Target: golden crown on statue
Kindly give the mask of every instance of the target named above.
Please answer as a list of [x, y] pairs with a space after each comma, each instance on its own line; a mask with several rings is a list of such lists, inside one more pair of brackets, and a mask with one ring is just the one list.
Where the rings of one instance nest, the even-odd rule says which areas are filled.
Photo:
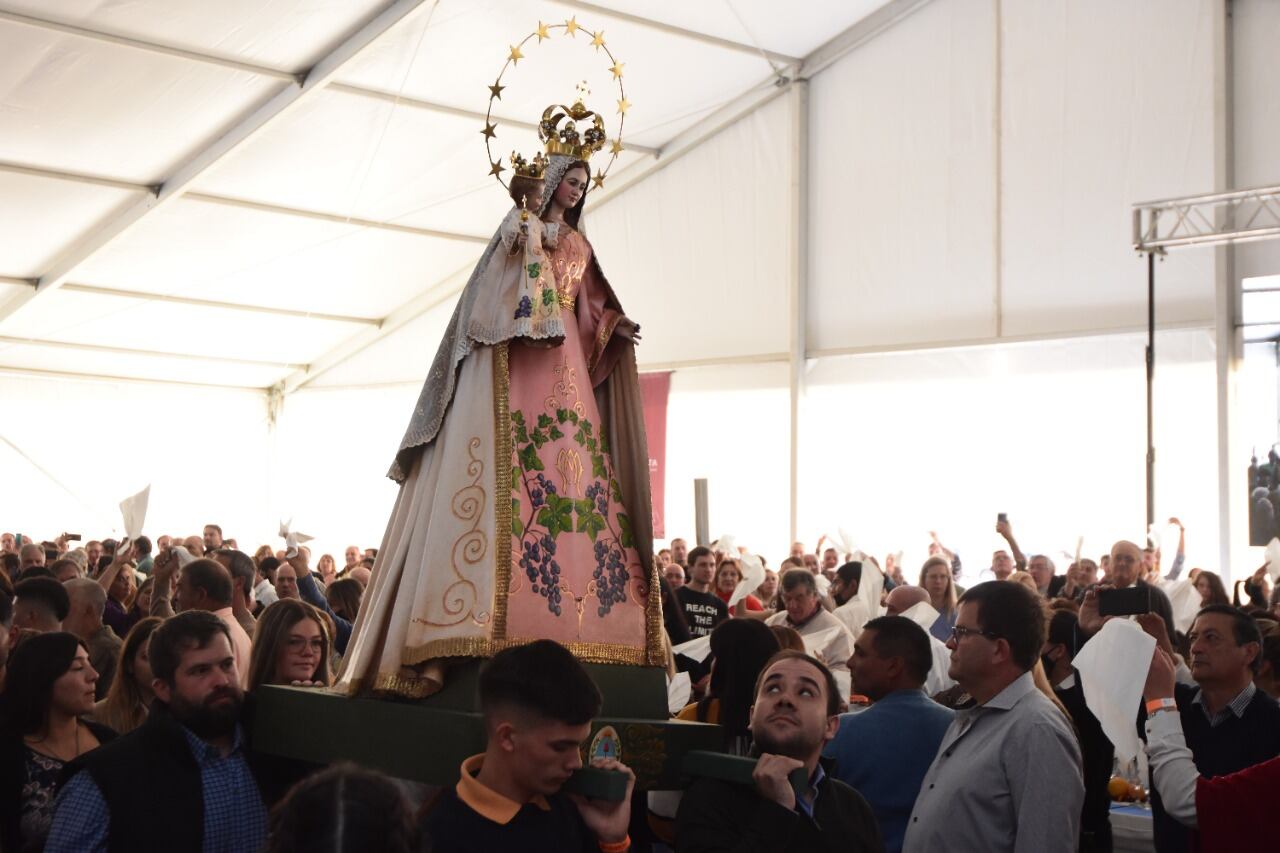
[[[583, 82], [576, 87], [578, 93], [573, 105], [567, 107], [562, 104], [553, 104], [545, 109], [539, 127], [539, 136], [548, 155], [563, 155], [585, 161], [604, 146], [606, 139], [603, 117], [585, 106], [582, 99], [590, 93]], [[585, 130], [580, 131], [578, 125], [585, 121], [590, 123]]]
[[518, 176], [535, 180], [542, 180], [548, 161], [547, 157], [541, 153], [535, 155], [532, 161], [528, 161], [517, 152], [513, 151], [510, 157], [510, 162], [514, 173]]

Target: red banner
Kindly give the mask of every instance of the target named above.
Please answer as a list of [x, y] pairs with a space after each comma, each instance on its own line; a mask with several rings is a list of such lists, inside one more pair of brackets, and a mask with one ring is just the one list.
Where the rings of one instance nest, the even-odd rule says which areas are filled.
[[668, 401], [671, 373], [666, 372], [640, 374], [639, 379], [648, 449], [652, 498], [653, 534], [655, 539], [665, 539], [664, 519], [665, 455]]

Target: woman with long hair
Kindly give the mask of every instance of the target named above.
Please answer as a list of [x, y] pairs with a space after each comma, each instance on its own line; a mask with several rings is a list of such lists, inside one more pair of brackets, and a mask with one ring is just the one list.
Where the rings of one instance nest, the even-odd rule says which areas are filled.
[[348, 621], [354, 623], [358, 614], [364, 588], [358, 581], [350, 577], [337, 579], [326, 588], [325, 593], [328, 604], [335, 614]]
[[919, 584], [929, 594], [931, 605], [940, 614], [930, 629], [930, 633], [944, 643], [948, 641], [957, 616], [957, 596], [952, 576], [950, 563], [945, 557], [935, 556], [926, 560], [921, 569]]
[[681, 711], [677, 718], [719, 724], [722, 728], [725, 750], [731, 754], [746, 755], [750, 748], [749, 711], [754, 701], [756, 681], [765, 663], [782, 648], [773, 631], [761, 621], [731, 618], [717, 626], [710, 636], [711, 653], [714, 658], [707, 693], [703, 699]]
[[297, 682], [326, 686], [331, 683], [330, 659], [332, 652], [332, 635], [323, 614], [313, 606], [298, 599], [281, 599], [264, 610], [258, 624], [251, 655], [246, 690], [250, 692], [264, 684], [288, 685]]
[[54, 805], [64, 765], [115, 737], [115, 733], [105, 726], [80, 719], [94, 708], [94, 688], [99, 676], [90, 664], [87, 648], [75, 635], [64, 632], [50, 632], [26, 638], [10, 657], [4, 690], [0, 695], [0, 849], [7, 851], [41, 851], [52, 822]]
[[164, 621], [158, 617], [147, 617], [136, 624], [127, 634], [120, 651], [115, 676], [105, 697], [94, 706], [92, 718], [123, 735], [137, 728], [146, 720], [154, 695], [152, 687], [153, 676], [150, 668], [148, 642], [152, 633]]
[[1207, 606], [1213, 604], [1230, 604], [1231, 602], [1224, 585], [1219, 575], [1211, 571], [1202, 570], [1197, 573], [1194, 584], [1201, 597], [1201, 606]]

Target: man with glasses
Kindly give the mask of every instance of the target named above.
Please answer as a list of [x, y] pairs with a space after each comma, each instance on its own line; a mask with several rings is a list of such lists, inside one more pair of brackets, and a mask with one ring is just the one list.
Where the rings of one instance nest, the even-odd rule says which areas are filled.
[[1081, 755], [1075, 736], [1065, 715], [1035, 685], [1031, 671], [1041, 651], [1045, 625], [1041, 600], [1021, 584], [994, 581], [970, 588], [960, 599], [957, 619], [948, 645], [951, 650], [950, 674], [977, 704], [959, 712], [948, 729], [926, 775], [907, 826], [903, 849], [907, 853], [941, 850], [1010, 851], [1069, 853], [1077, 849], [1084, 792]]

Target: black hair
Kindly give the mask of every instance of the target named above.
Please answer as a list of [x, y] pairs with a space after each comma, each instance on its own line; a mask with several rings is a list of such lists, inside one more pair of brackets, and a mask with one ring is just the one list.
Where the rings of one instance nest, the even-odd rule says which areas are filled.
[[24, 578], [15, 587], [15, 599], [35, 602], [51, 614], [60, 622], [66, 619], [70, 609], [70, 602], [68, 594], [62, 584], [51, 576], [47, 577], [40, 576], [32, 577], [24, 573]]
[[1251, 670], [1256, 674], [1261, 664], [1261, 653], [1262, 639], [1259, 627], [1254, 618], [1238, 608], [1224, 604], [1210, 604], [1200, 609], [1196, 615], [1196, 621], [1203, 615], [1217, 614], [1229, 616], [1232, 620], [1233, 637], [1237, 646], [1242, 646], [1248, 643], [1257, 643], [1259, 647], [1259, 654], [1255, 656], [1250, 665]]
[[979, 628], [983, 631], [1007, 642], [1013, 662], [1024, 671], [1030, 671], [1039, 657], [1045, 638], [1045, 612], [1040, 598], [1021, 584], [989, 580], [967, 590], [960, 599], [961, 603], [977, 604]]
[[152, 545], [151, 541], [148, 537], [140, 535], [137, 539], [133, 541], [133, 547], [137, 553], [143, 557], [149, 556], [152, 551]]
[[870, 629], [875, 631], [871, 644], [879, 657], [884, 658], [900, 657], [913, 681], [922, 686], [926, 680], [933, 665], [932, 648], [929, 636], [925, 630], [911, 619], [898, 615], [877, 617], [864, 624], [863, 631]]
[[58, 631], [37, 634], [22, 641], [9, 658], [4, 690], [0, 695], [0, 728], [12, 737], [37, 733], [44, 727], [49, 711], [53, 685], [71, 666], [78, 649], [86, 648], [84, 643], [72, 633]]
[[5, 552], [2, 557], [4, 574], [11, 578], [16, 577], [21, 570], [21, 559], [18, 553]]
[[861, 561], [851, 561], [843, 564], [836, 570], [836, 574], [839, 579], [847, 585], [851, 582], [860, 582], [863, 568]]
[[755, 686], [754, 694], [758, 697], [761, 688], [765, 677], [769, 670], [777, 663], [784, 660], [793, 659], [802, 660], [817, 669], [823, 676], [827, 698], [827, 716], [833, 716], [839, 713], [841, 702], [840, 690], [830, 670], [820, 661], [809, 654], [791, 649], [783, 649], [769, 659], [761, 670]]
[[269, 573], [274, 572], [278, 569], [281, 564], [280, 560], [272, 555], [261, 560], [258, 564], [257, 568], [259, 573], [266, 578], [271, 579]]
[[47, 566], [31, 566], [21, 572], [18, 579], [19, 584], [25, 580], [35, 578], [46, 578], [51, 579], [57, 582], [53, 573]]
[[1051, 644], [1062, 644], [1066, 649], [1068, 661], [1073, 660], [1080, 648], [1080, 636], [1077, 614], [1068, 609], [1060, 609], [1055, 611], [1049, 621], [1047, 641]]
[[150, 663], [153, 675], [172, 686], [183, 653], [192, 649], [204, 649], [219, 634], [225, 636], [230, 644], [231, 640], [229, 629], [220, 618], [207, 611], [192, 610], [183, 612], [166, 620], [152, 633], [148, 646]]
[[12, 626], [13, 614], [13, 602], [11, 594], [0, 594], [0, 629], [7, 630]]
[[388, 853], [411, 853], [420, 849], [417, 824], [413, 810], [401, 789], [390, 777], [343, 761], [307, 777], [294, 786], [273, 812], [267, 853], [308, 850], [330, 853], [362, 853], [371, 849]]
[[233, 588], [230, 575], [226, 568], [214, 560], [202, 557], [191, 562], [182, 568], [182, 575], [192, 587], [203, 590], [212, 601], [223, 606], [229, 606], [232, 601]]
[[710, 702], [717, 699], [719, 703], [719, 723], [722, 727], [726, 745], [749, 732], [750, 707], [754, 704], [756, 682], [764, 665], [782, 649], [772, 630], [760, 620], [729, 619], [714, 628], [710, 636], [711, 653], [715, 660], [707, 695], [699, 703], [699, 719], [705, 719]]
[[566, 648], [551, 640], [538, 640], [531, 643], [502, 650], [486, 663], [479, 675], [479, 697], [481, 709], [488, 721], [499, 708], [514, 707], [546, 719], [570, 725], [579, 725], [590, 722], [600, 711], [602, 700], [599, 690], [579, 661]]

